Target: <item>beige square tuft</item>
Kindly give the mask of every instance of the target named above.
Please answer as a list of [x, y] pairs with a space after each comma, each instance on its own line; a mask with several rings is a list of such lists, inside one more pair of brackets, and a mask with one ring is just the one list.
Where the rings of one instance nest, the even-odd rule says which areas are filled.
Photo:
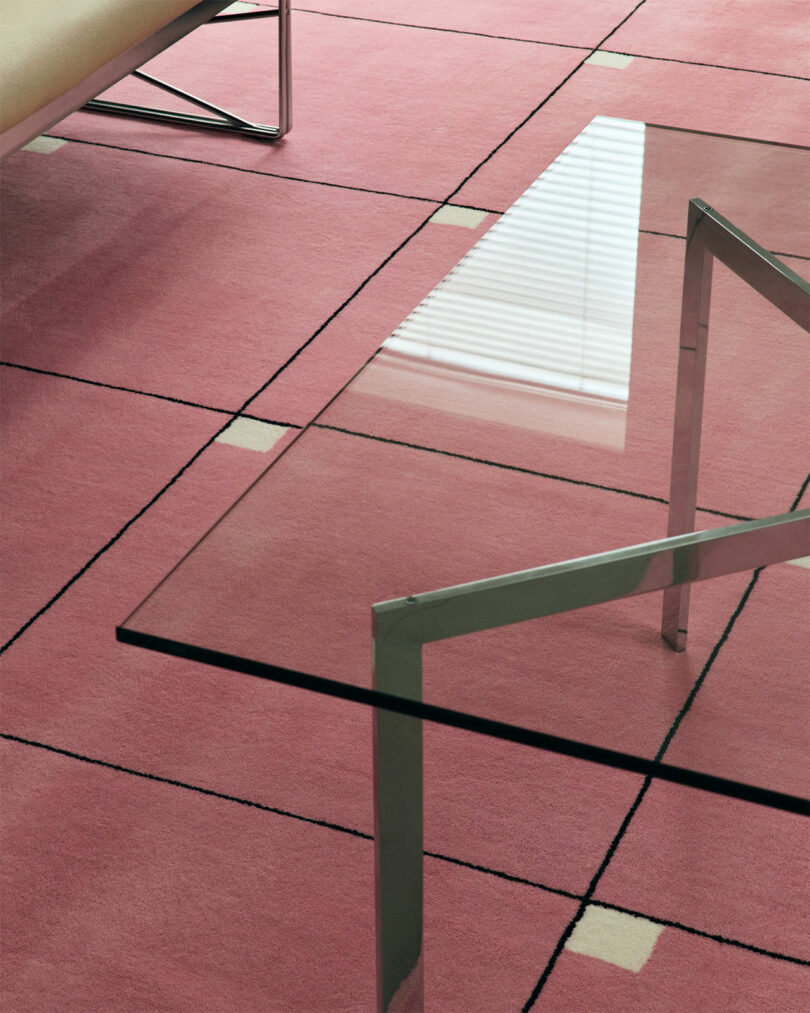
[[487, 218], [487, 212], [471, 208], [452, 205], [445, 205], [437, 210], [429, 220], [431, 223], [460, 226], [472, 229], [476, 228]]
[[35, 138], [23, 147], [21, 150], [39, 152], [37, 153], [49, 154], [54, 152], [66, 144], [67, 140], [42, 135]]
[[566, 950], [593, 957], [637, 973], [642, 969], [651, 954], [663, 927], [645, 918], [589, 904], [565, 945]]
[[623, 70], [634, 60], [633, 56], [626, 55], [607, 51], [597, 51], [586, 59], [585, 63], [609, 68]]
[[287, 427], [248, 418], [236, 418], [221, 434], [216, 437], [215, 442], [220, 442], [243, 448], [261, 452], [268, 452], [274, 445], [287, 431]]

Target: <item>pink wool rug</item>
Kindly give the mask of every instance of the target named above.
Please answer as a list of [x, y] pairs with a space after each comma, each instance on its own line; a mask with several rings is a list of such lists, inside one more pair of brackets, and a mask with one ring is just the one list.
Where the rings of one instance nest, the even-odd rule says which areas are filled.
[[[116, 642], [114, 630], [274, 460], [274, 488], [233, 508], [240, 526], [205, 545], [172, 588], [171, 608], [141, 613], [157, 632], [363, 686], [371, 685], [371, 602], [660, 537], [665, 530], [686, 200], [700, 194], [806, 278], [810, 267], [808, 200], [806, 9], [795, 1], [714, 0], [612, 0], [576, 5], [550, 0], [314, 0], [293, 10], [294, 130], [278, 145], [78, 112], [48, 131], [53, 142], [10, 155], [2, 169], [2, 564], [0, 1006], [14, 1013], [371, 1013], [375, 1009], [372, 724], [369, 708]], [[807, 819], [437, 724], [424, 725], [426, 1010], [430, 1013], [738, 1013], [802, 1013], [810, 1004]], [[424, 654], [428, 701], [632, 753], [797, 795], [807, 795], [808, 566], [789, 562], [695, 586], [688, 652], [669, 654], [656, 637], [660, 596], [648, 596], [432, 645]], [[633, 354], [621, 443], [585, 437], [572, 415], [531, 426], [482, 395], [474, 414], [412, 377], [406, 399], [390, 396], [394, 362], [384, 354], [330, 405], [393, 330], [596, 115], [769, 141], [756, 151], [692, 134], [647, 131], [639, 228]], [[806, 335], [729, 272], [716, 267], [697, 524], [704, 529], [809, 505]], [[203, 27], [154, 61], [153, 72], [249, 116], [272, 116], [273, 22]], [[110, 94], [125, 101], [162, 101], [140, 82], [125, 79]], [[446, 201], [468, 210], [460, 225], [428, 220]], [[255, 571], [257, 542], [277, 560], [273, 574]]]

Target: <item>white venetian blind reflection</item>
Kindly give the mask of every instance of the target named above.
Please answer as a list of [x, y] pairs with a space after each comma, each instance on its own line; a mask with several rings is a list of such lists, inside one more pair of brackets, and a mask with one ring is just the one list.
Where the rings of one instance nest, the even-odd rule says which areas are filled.
[[612, 402], [616, 408], [627, 401], [629, 392], [633, 315], [645, 124], [597, 116], [391, 336], [384, 347], [397, 355], [520, 383]]

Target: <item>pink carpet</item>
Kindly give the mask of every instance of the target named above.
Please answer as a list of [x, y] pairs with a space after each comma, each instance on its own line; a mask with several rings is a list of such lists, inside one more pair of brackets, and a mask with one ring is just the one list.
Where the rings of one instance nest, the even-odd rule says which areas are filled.
[[[313, 0], [293, 12], [294, 130], [278, 145], [79, 113], [48, 132], [68, 142], [51, 153], [20, 151], [3, 162], [2, 511], [2, 1001], [14, 1013], [85, 1010], [115, 1013], [371, 1013], [375, 1004], [371, 712], [362, 706], [116, 643], [115, 628], [348, 381], [403, 319], [596, 114], [796, 145], [807, 144], [806, 10], [794, 0], [770, 2], [764, 18], [753, 0], [451, 1]], [[370, 602], [661, 536], [665, 522], [686, 199], [699, 194], [807, 277], [807, 151], [763, 146], [754, 165], [731, 145], [673, 133], [647, 134], [632, 368], [622, 447], [590, 437], [574, 415], [544, 428], [516, 409], [483, 423], [426, 384], [406, 401], [385, 393], [395, 363], [384, 354], [278, 465], [273, 498], [243, 500], [238, 533], [212, 540], [182, 573], [169, 622], [216, 648], [241, 638], [245, 651], [364, 685], [370, 682]], [[425, 726], [426, 1009], [431, 1013], [803, 1012], [810, 1004], [806, 819], [620, 772], [448, 727]], [[652, 757], [672, 729], [666, 761], [792, 793], [807, 794], [808, 568], [788, 563], [695, 586], [688, 653], [669, 654], [656, 639], [657, 595], [433, 645], [425, 652], [426, 699]], [[699, 502], [702, 528], [789, 509], [800, 495], [808, 468], [806, 337], [769, 304], [716, 267]], [[273, 21], [202, 28], [154, 62], [157, 75], [273, 123]], [[486, 212], [469, 228], [426, 221], [445, 199]], [[164, 101], [140, 82], [124, 81], [112, 91], [125, 100]], [[255, 572], [256, 540], [276, 553], [276, 573]], [[596, 49], [633, 56], [624, 67], [584, 62]], [[708, 176], [695, 155], [715, 143]], [[705, 672], [699, 692], [678, 721], [692, 685]]]
[[169, 483], [197, 449], [220, 429], [229, 416], [161, 399], [141, 396], [20, 369], [2, 369], [3, 470], [14, 477], [4, 488], [3, 533], [3, 585], [15, 591], [2, 597], [4, 642], [98, 551]]
[[[574, 46], [592, 48], [634, 9], [638, 0], [605, 0], [577, 9], [568, 5], [560, 5], [553, 0], [513, 0], [509, 3], [494, 5], [485, 0], [469, 0], [465, 3], [434, 3], [429, 0], [325, 0], [314, 7], [319, 13], [415, 25], [450, 31]], [[295, 7], [309, 6], [302, 2]]]
[[[712, 64], [807, 78], [810, 74], [810, 59], [805, 49], [794, 45], [797, 29], [810, 31], [810, 15], [801, 0], [788, 0], [768, 5], [767, 11], [755, 0], [722, 0], [718, 3], [706, 3], [701, 0], [658, 0], [641, 6], [635, 16], [622, 26], [611, 39], [611, 48], [617, 51], [642, 54], [648, 56]], [[734, 18], [734, 29], [729, 31], [729, 17]]]
[[[459, 203], [505, 210], [536, 177], [536, 166], [549, 163], [596, 115], [607, 115], [694, 130], [809, 146], [810, 130], [806, 114], [806, 81], [764, 74], [718, 69], [691, 63], [666, 62], [637, 56], [623, 70], [586, 63], [560, 90], [553, 94], [530, 120], [508, 139], [453, 197]], [[602, 48], [613, 52], [613, 38]]]
[[[127, 152], [70, 144], [50, 157], [21, 151], [3, 170], [10, 195], [4, 206], [4, 254], [7, 266], [4, 337], [5, 358], [16, 363], [66, 373], [236, 411], [259, 386], [255, 378], [269, 379], [387, 256], [403, 242], [437, 205], [242, 173], [154, 158], [161, 182], [157, 199], [154, 176], [144, 173], [139, 158]], [[64, 221], [70, 233], [53, 237], [53, 220]], [[126, 250], [120, 244], [121, 229], [127, 232]], [[31, 176], [32, 160], [41, 172]], [[119, 190], [106, 185], [115, 177]]]
[[487, 215], [475, 229], [455, 228], [429, 223], [394, 255], [335, 319], [329, 322], [315, 342], [307, 347], [291, 366], [249, 404], [249, 411], [267, 419], [285, 419], [300, 425], [308, 423], [340, 388], [350, 380], [357, 371], [393, 331], [435, 286], [436, 282], [452, 268], [497, 219], [497, 215]]

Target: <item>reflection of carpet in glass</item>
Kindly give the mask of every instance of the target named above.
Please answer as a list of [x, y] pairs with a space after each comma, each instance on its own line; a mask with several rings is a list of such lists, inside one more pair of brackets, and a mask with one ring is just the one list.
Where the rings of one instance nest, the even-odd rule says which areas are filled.
[[542, 432], [619, 451], [624, 448], [627, 401], [601, 397], [594, 394], [487, 373], [464, 365], [427, 359], [392, 351], [389, 344], [351, 385], [351, 396], [368, 395], [412, 406], [465, 416], [483, 423], [506, 423], [519, 418], [521, 429], [530, 432]]

